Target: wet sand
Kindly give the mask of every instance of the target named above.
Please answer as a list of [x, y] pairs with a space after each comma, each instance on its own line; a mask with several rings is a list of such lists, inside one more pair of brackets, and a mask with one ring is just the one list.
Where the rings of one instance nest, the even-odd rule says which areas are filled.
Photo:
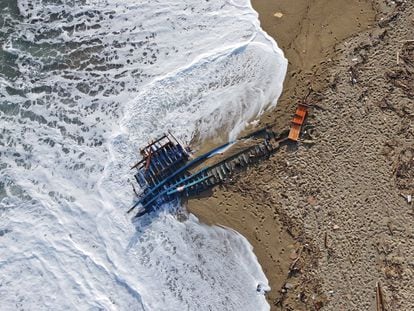
[[406, 1], [322, 0], [281, 0], [275, 1], [253, 0], [253, 5], [258, 12], [263, 28], [276, 40], [290, 62], [283, 92], [277, 107], [262, 117], [259, 126], [270, 124], [277, 132], [287, 128], [297, 103], [312, 89], [308, 100], [312, 107], [307, 123], [308, 129], [299, 145], [285, 147], [268, 160], [240, 175], [235, 183], [216, 188], [211, 195], [188, 201], [189, 210], [206, 223], [224, 225], [236, 229], [250, 241], [272, 287], [268, 300], [273, 310], [376, 310], [376, 283], [380, 282], [387, 310], [414, 310], [414, 232], [411, 225], [414, 218], [414, 206], [407, 202], [407, 195], [414, 195], [414, 43], [414, 38], [414, 3]]

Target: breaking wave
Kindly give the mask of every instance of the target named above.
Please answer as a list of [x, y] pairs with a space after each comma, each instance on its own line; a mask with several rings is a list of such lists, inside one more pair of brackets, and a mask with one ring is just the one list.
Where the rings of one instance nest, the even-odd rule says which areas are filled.
[[0, 298], [3, 310], [27, 309], [46, 310], [84, 309], [127, 310], [248, 310], [270, 309], [263, 295], [256, 294], [256, 284], [268, 282], [250, 246], [244, 237], [229, 229], [204, 226], [192, 214], [186, 221], [180, 221], [164, 210], [146, 226], [134, 225], [125, 212], [133, 200], [129, 167], [136, 160], [138, 147], [168, 129], [187, 142], [197, 130], [203, 139], [213, 136], [218, 128], [226, 128], [230, 138], [234, 137], [251, 121], [276, 102], [281, 90], [287, 63], [274, 41], [261, 31], [256, 14], [247, 0], [227, 1], [173, 0], [169, 1], [117, 0], [9, 0], [0, 3], [0, 60], [0, 214]]

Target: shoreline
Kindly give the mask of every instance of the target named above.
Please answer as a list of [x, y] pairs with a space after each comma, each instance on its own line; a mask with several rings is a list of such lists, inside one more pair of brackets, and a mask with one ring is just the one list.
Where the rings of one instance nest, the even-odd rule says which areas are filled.
[[[280, 300], [282, 296], [280, 291], [286, 282], [286, 277], [289, 272], [289, 268], [301, 247], [301, 243], [286, 225], [287, 219], [270, 204], [254, 203], [254, 193], [241, 194], [246, 190], [238, 186], [239, 179], [234, 189], [225, 186], [215, 190], [211, 198], [188, 200], [188, 210], [197, 216], [203, 222], [209, 224], [220, 224], [234, 229], [246, 237], [253, 246], [255, 253], [262, 268], [269, 280], [269, 284], [272, 290], [266, 295], [272, 311], [274, 309], [274, 302]], [[302, 55], [297, 49], [304, 51], [302, 47], [321, 36], [320, 32], [302, 31], [307, 25], [300, 20], [305, 16], [309, 24], [312, 17], [308, 16], [310, 9], [307, 0], [303, 0], [294, 3], [288, 0], [270, 3], [265, 0], [252, 0], [252, 6], [258, 13], [262, 28], [276, 41], [288, 60], [288, 68], [284, 83], [284, 88], [275, 108], [265, 113], [260, 119], [259, 126], [272, 125], [279, 132], [288, 128], [294, 111], [300, 98], [306, 95], [307, 89], [305, 82], [311, 68], [334, 53], [333, 46], [340, 42], [335, 39], [335, 35], [330, 36], [328, 40], [324, 41], [324, 45], [331, 45], [331, 50], [324, 50], [324, 52], [314, 53], [308, 58], [306, 52]], [[353, 35], [355, 31], [361, 31], [361, 27], [351, 27], [350, 33], [344, 33], [341, 26], [337, 24], [332, 27], [344, 38]], [[348, 14], [352, 15], [359, 5], [351, 6]], [[289, 15], [294, 15], [296, 11], [301, 13], [295, 16], [293, 21], [289, 21]], [[327, 0], [314, 1], [320, 4], [327, 4]], [[282, 17], [274, 17], [275, 13], [283, 13]], [[366, 29], [371, 21], [366, 20], [364, 24]], [[259, 211], [263, 204], [267, 208], [263, 211]], [[323, 20], [321, 15], [317, 20], [322, 24]], [[270, 198], [271, 202], [276, 203], [278, 199]], [[304, 58], [309, 59], [309, 64], [304, 62]], [[369, 4], [365, 9], [371, 9]], [[336, 9], [335, 5], [329, 9]]]
[[[400, 298], [409, 297], [414, 290], [409, 285], [393, 294], [394, 280], [386, 275], [396, 273], [403, 278], [401, 259], [391, 259], [381, 252], [373, 254], [373, 245], [394, 243], [381, 241], [376, 234], [384, 217], [394, 224], [403, 222], [403, 210], [398, 215], [389, 211], [388, 205], [398, 211], [403, 203], [398, 192], [414, 190], [414, 186], [404, 179], [404, 188], [390, 182], [390, 162], [398, 161], [398, 143], [393, 143], [389, 133], [396, 133], [398, 122], [395, 116], [383, 115], [388, 106], [403, 96], [412, 96], [409, 87], [402, 82], [390, 90], [389, 80], [398, 80], [403, 73], [398, 72], [388, 80], [377, 78], [385, 86], [377, 85], [372, 89], [371, 69], [364, 69], [368, 62], [381, 63], [383, 58], [396, 59], [383, 49], [397, 44], [388, 33], [394, 32], [393, 36], [408, 40], [410, 35], [409, 16], [412, 5], [401, 2], [387, 4], [385, 0], [332, 2], [325, 0], [297, 1], [293, 3], [287, 0], [270, 3], [265, 0], [253, 0], [252, 5], [259, 14], [262, 27], [278, 44], [288, 58], [289, 64], [282, 94], [275, 109], [264, 114], [258, 126], [271, 125], [278, 132], [287, 128], [297, 103], [312, 89], [310, 99], [313, 107], [308, 123], [315, 127], [308, 139], [314, 141], [309, 145], [300, 143], [297, 149], [284, 148], [270, 159], [240, 175], [236, 183], [215, 188], [211, 197], [190, 199], [187, 209], [205, 223], [222, 225], [235, 229], [249, 240], [272, 288], [267, 297], [272, 310], [339, 309], [368, 309], [375, 304], [375, 282], [380, 280], [384, 285], [385, 298], [396, 307]], [[393, 160], [383, 161], [377, 143], [389, 153]], [[378, 188], [387, 196], [387, 206], [372, 197], [379, 196]], [[406, 119], [412, 110], [406, 112], [408, 103], [398, 113]], [[367, 131], [365, 117], [378, 132]], [[391, 124], [378, 121], [386, 117], [394, 120]], [[414, 253], [414, 248], [404, 244], [411, 257]], [[384, 109], [375, 104], [382, 96]], [[403, 235], [399, 241], [412, 240], [409, 236]], [[377, 70], [378, 77], [383, 77], [385, 71]], [[404, 50], [400, 55], [413, 56]], [[402, 151], [410, 153], [411, 148], [407, 147]], [[400, 23], [399, 29], [395, 29], [395, 23]], [[367, 257], [358, 256], [358, 250]], [[408, 145], [414, 141], [410, 135]], [[407, 269], [407, 273], [413, 272], [412, 267]], [[362, 240], [360, 230], [365, 234]]]

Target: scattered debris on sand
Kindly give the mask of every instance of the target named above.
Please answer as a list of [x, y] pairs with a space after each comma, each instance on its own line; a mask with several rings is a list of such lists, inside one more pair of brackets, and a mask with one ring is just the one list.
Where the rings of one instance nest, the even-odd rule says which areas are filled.
[[[203, 209], [197, 207], [203, 199], [199, 199], [196, 204], [189, 203], [190, 210], [209, 223], [219, 223], [236, 229], [250, 240], [273, 289], [267, 295], [272, 310], [369, 310], [377, 303], [378, 310], [414, 310], [414, 286], [412, 282], [414, 247], [412, 195], [414, 195], [414, 66], [414, 3], [410, 1], [395, 1], [383, 0], [338, 2], [325, 0], [295, 1], [281, 0], [277, 5], [264, 0], [254, 0], [253, 4], [260, 14], [263, 28], [275, 37], [290, 61], [283, 94], [276, 108], [261, 119], [261, 125], [275, 124], [276, 131], [285, 128], [294, 109], [294, 99], [303, 97], [312, 88], [309, 99], [314, 105], [308, 120], [311, 144], [301, 143], [295, 148], [283, 148], [267, 162], [240, 175], [236, 184], [229, 184], [214, 192], [212, 198], [204, 201], [212, 213], [203, 215]], [[286, 14], [284, 18], [274, 18], [272, 11]], [[336, 10], [343, 15], [326, 21], [326, 16], [335, 16]], [[371, 14], [370, 6], [376, 7], [376, 14]]]

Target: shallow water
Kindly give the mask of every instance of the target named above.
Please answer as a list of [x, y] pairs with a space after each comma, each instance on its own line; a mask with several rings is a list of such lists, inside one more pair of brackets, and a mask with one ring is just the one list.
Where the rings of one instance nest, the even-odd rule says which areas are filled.
[[134, 224], [125, 212], [133, 201], [130, 166], [137, 158], [136, 149], [146, 141], [168, 129], [187, 142], [196, 130], [203, 139], [212, 136], [218, 128], [226, 128], [231, 138], [269, 106], [276, 103], [286, 69], [286, 61], [274, 42], [260, 31], [256, 14], [247, 1], [103, 1], [9, 0], [1, 2], [0, 99], [0, 276], [0, 298], [4, 310], [26, 309], [193, 310], [256, 310], [269, 308], [263, 296], [256, 293], [256, 285], [267, 281], [247, 241], [233, 230], [202, 225], [192, 216], [182, 223], [167, 210]]

